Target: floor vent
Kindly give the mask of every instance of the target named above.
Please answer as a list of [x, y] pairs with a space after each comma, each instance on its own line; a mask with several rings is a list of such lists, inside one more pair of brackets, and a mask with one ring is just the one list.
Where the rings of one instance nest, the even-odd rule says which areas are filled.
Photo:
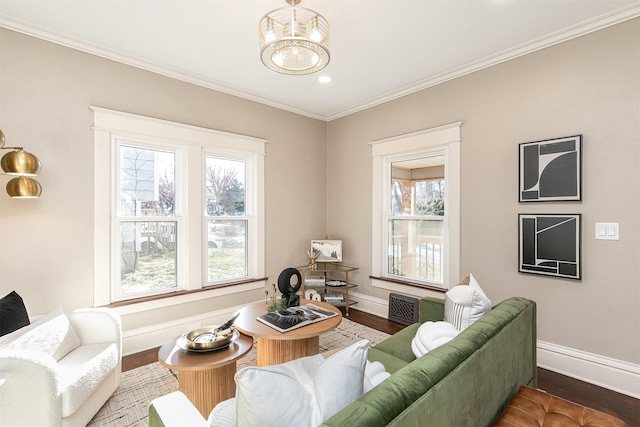
[[388, 319], [401, 324], [408, 325], [415, 323], [419, 321], [419, 303], [418, 299], [399, 294], [391, 293], [389, 296], [389, 310]]

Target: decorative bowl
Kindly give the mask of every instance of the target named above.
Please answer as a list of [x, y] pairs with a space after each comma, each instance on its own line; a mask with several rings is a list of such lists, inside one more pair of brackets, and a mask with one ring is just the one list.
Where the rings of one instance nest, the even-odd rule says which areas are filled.
[[234, 336], [234, 330], [232, 327], [215, 333], [214, 331], [220, 325], [213, 325], [211, 326], [207, 326], [195, 329], [187, 333], [185, 337], [186, 339], [186, 344], [190, 349], [199, 350], [210, 350], [229, 345]]

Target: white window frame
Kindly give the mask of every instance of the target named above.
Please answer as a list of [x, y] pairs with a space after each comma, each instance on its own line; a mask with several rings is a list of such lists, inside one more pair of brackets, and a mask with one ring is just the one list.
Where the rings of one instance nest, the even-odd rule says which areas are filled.
[[[154, 292], [132, 296], [123, 296], [119, 287], [120, 282], [117, 278], [116, 272], [121, 270], [121, 256], [114, 256], [113, 248], [118, 248], [121, 242], [120, 229], [121, 224], [132, 221], [141, 222], [175, 222], [177, 234], [176, 261], [178, 266], [176, 280], [177, 288], [167, 289], [164, 293], [174, 292], [178, 290], [185, 290], [186, 274], [182, 259], [186, 253], [186, 242], [185, 235], [186, 229], [184, 217], [184, 173], [183, 169], [185, 145], [173, 143], [171, 144], [148, 140], [141, 140], [123, 136], [113, 133], [112, 138], [112, 149], [111, 158], [113, 162], [113, 188], [111, 206], [112, 217], [111, 252], [113, 262], [111, 266], [111, 291], [110, 298], [111, 302], [121, 301], [159, 294], [164, 292]], [[175, 156], [175, 203], [174, 216], [166, 217], [125, 217], [121, 216], [120, 196], [118, 183], [121, 176], [120, 149], [123, 145], [146, 150], [172, 152]]]
[[[256, 161], [255, 156], [245, 153], [232, 153], [227, 150], [208, 149], [204, 151], [203, 160], [203, 166], [202, 171], [206, 170], [206, 156], [243, 162], [245, 163], [245, 215], [237, 218], [223, 217], [213, 217], [203, 214], [202, 223], [203, 230], [206, 232], [208, 226], [207, 222], [211, 219], [216, 220], [241, 220], [247, 222], [247, 235], [258, 228], [258, 218], [257, 211], [258, 201], [257, 186], [258, 180], [256, 176], [254, 165]], [[208, 242], [204, 239], [202, 248], [203, 254], [202, 268], [203, 282], [209, 286], [213, 286], [224, 284], [225, 280], [217, 280], [212, 282], [208, 282], [208, 259], [207, 255]], [[252, 271], [256, 271], [258, 267], [257, 262], [257, 254], [253, 249], [248, 238], [247, 243], [247, 270], [250, 277]], [[202, 196], [203, 208], [203, 213], [206, 209], [206, 185], [205, 178], [203, 175], [203, 192]]]
[[[212, 288], [208, 295], [198, 295], [202, 298], [245, 291], [264, 287], [265, 266], [264, 193], [264, 160], [266, 140], [111, 110], [92, 106], [94, 119], [94, 306], [110, 305], [113, 301], [112, 287], [114, 271], [113, 246], [116, 183], [114, 178], [116, 164], [115, 149], [117, 140], [147, 141], [152, 146], [166, 145], [181, 148], [184, 157], [180, 163], [185, 166], [182, 174], [181, 165], [176, 165], [176, 186], [181, 185], [181, 192], [184, 202], [178, 215], [182, 215], [185, 229], [183, 241], [185, 251], [178, 264], [178, 270], [185, 272], [178, 285], [181, 290], [198, 290], [206, 286], [204, 272], [203, 236], [206, 241], [206, 235], [203, 231], [204, 203], [204, 152], [209, 151], [235, 158], [241, 157], [251, 164], [252, 173], [248, 173], [246, 187], [251, 189], [247, 204], [249, 224], [253, 225], [253, 232], [247, 240], [248, 278], [250, 282], [221, 289]], [[192, 296], [185, 296], [179, 301], [151, 302], [145, 305], [136, 303], [137, 308], [128, 312], [141, 311], [193, 300]], [[177, 174], [183, 175], [185, 180], [179, 181]]]
[[[443, 288], [448, 289], [458, 282], [460, 273], [460, 132], [462, 121], [417, 132], [371, 142], [373, 167], [372, 188], [372, 278], [372, 286], [394, 291], [420, 295], [427, 294], [414, 288], [422, 284], [416, 281], [414, 286], [399, 284], [393, 281], [399, 278], [388, 273], [388, 242], [387, 221], [391, 216], [390, 196], [391, 168], [392, 163], [412, 159], [437, 155], [445, 155], [445, 205], [446, 215], [443, 234], [445, 245]], [[433, 287], [440, 287], [435, 285], [429, 285]]]

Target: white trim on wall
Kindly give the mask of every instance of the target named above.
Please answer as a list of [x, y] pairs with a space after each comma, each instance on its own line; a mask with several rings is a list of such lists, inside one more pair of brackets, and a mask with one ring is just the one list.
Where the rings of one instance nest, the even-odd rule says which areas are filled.
[[[537, 362], [539, 367], [568, 376], [636, 398], [640, 398], [640, 366], [626, 362], [542, 341], [537, 341]], [[358, 302], [357, 309], [380, 317], [388, 318], [388, 301], [355, 292], [350, 294], [350, 298]], [[397, 285], [393, 290], [418, 298], [426, 295], [416, 295], [416, 289], [401, 285]], [[412, 288], [411, 293], [405, 291]]]
[[[444, 155], [445, 161], [444, 165], [446, 188], [445, 195], [446, 215], [444, 219], [444, 250], [446, 254], [444, 260], [443, 288], [447, 289], [457, 284], [460, 276], [460, 153], [462, 121], [370, 142], [372, 161], [372, 276], [385, 277], [388, 273], [386, 269], [388, 244], [385, 223], [389, 213], [385, 207], [390, 199], [389, 190], [391, 164], [396, 161], [413, 157], [425, 157], [434, 153]], [[373, 286], [389, 289], [385, 281], [376, 281]]]
[[243, 307], [244, 305], [203, 313], [197, 315], [156, 324], [123, 332], [123, 340], [122, 347], [124, 356], [133, 354], [161, 346], [166, 342], [175, 337], [202, 326], [222, 324], [231, 318], [236, 311]]
[[[181, 146], [188, 155], [183, 164], [191, 164], [192, 173], [184, 173], [190, 180], [183, 193], [194, 192], [187, 200], [189, 208], [184, 211], [187, 233], [190, 237], [186, 253], [179, 262], [178, 270], [185, 272], [178, 282], [178, 290], [190, 290], [203, 289], [207, 284], [205, 262], [202, 255], [202, 197], [198, 194], [202, 191], [202, 180], [197, 166], [202, 160], [204, 153], [226, 154], [235, 158], [245, 158], [253, 164], [247, 172], [251, 190], [246, 196], [250, 201], [246, 218], [252, 231], [248, 248], [248, 278], [261, 278], [265, 276], [264, 162], [267, 140], [259, 138], [225, 132], [201, 127], [92, 106], [94, 122], [94, 300], [94, 306], [103, 306], [112, 303], [111, 287], [116, 270], [112, 261], [114, 255], [112, 235], [112, 216], [114, 212], [112, 202], [115, 198], [112, 174], [115, 157], [114, 142], [117, 137], [171, 144], [176, 147]], [[147, 304], [153, 309], [169, 302], [177, 305], [185, 296], [173, 296], [160, 303], [130, 304], [128, 314], [147, 310]], [[226, 295], [232, 288], [234, 293], [264, 287], [264, 281], [257, 281], [250, 284], [213, 290], [209, 292], [215, 295]]]
[[138, 58], [122, 54], [79, 40], [5, 16], [0, 16], [0, 27], [101, 57], [172, 78], [277, 108], [328, 122], [384, 103], [495, 65], [608, 27], [637, 17], [640, 13], [640, 7], [637, 2], [625, 7], [525, 43], [479, 59], [475, 61], [418, 82], [406, 86], [326, 116], [320, 115], [269, 100], [237, 89], [226, 87], [210, 80], [148, 62]]
[[626, 362], [542, 341], [537, 342], [537, 354], [538, 366], [568, 376], [602, 387], [640, 399], [640, 366]]
[[[539, 367], [565, 375], [640, 399], [640, 366], [614, 359], [542, 341], [537, 341], [537, 358]], [[220, 324], [227, 320], [238, 310], [244, 306], [241, 305], [162, 323], [123, 332], [123, 355], [128, 355], [158, 347], [170, 339], [198, 327], [214, 324]], [[357, 309], [383, 318], [388, 318], [388, 300], [381, 299], [357, 292], [353, 292], [349, 294], [352, 300], [357, 302]]]

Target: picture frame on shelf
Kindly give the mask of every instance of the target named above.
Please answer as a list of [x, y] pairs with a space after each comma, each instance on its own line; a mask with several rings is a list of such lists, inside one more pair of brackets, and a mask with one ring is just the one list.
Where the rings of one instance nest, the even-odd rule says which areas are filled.
[[519, 202], [570, 201], [582, 201], [582, 134], [565, 137], [519, 144]]
[[571, 279], [581, 280], [581, 214], [519, 214], [518, 234], [519, 238], [519, 256], [518, 272], [542, 275]]
[[319, 254], [315, 262], [335, 262], [337, 263], [342, 262], [342, 240], [311, 240], [311, 255]]

